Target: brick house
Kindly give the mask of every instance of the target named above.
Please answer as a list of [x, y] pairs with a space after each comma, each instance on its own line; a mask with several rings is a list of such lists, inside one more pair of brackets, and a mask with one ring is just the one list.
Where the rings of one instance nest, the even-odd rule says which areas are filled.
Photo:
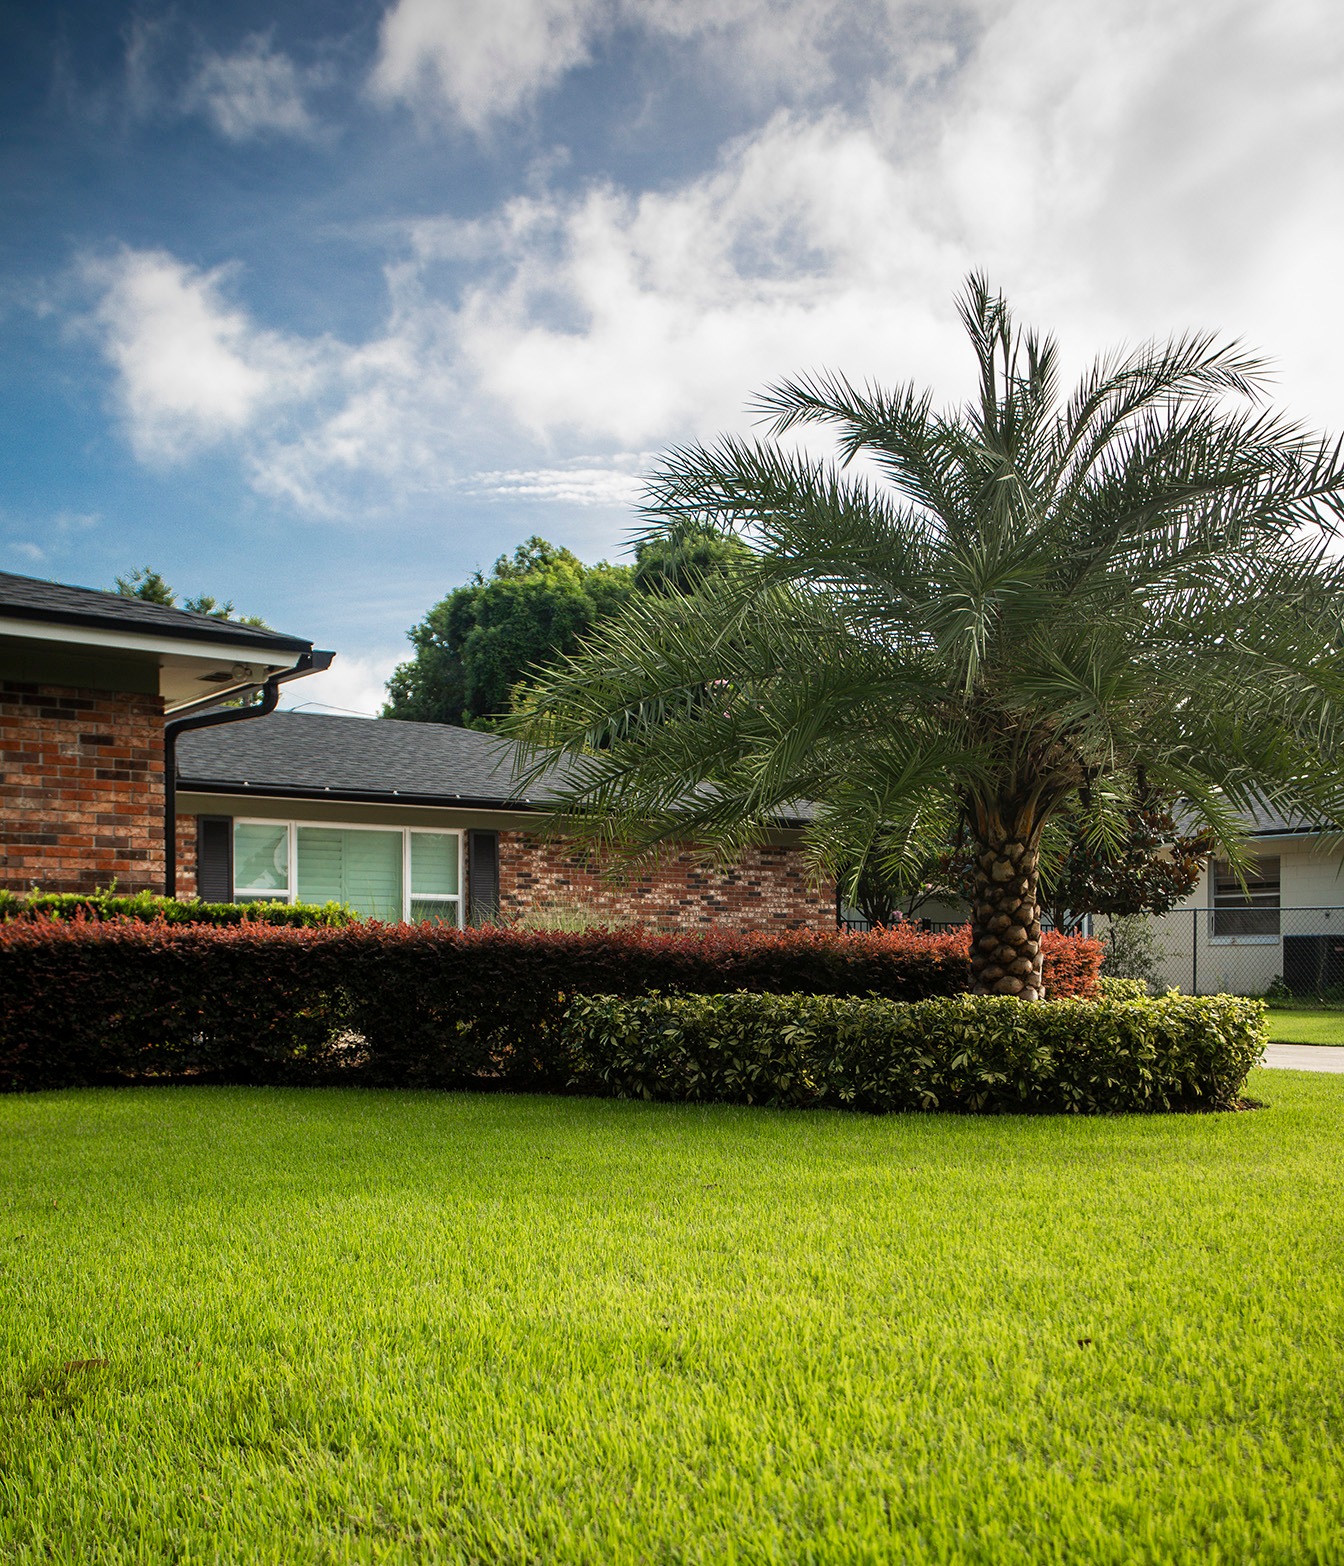
[[170, 870], [166, 824], [172, 801], [165, 785], [165, 725], [239, 695], [326, 666], [308, 641], [113, 594], [0, 573], [0, 888], [84, 891], [115, 882], [121, 891], [163, 891]]
[[[513, 745], [503, 739], [452, 726], [274, 711], [280, 683], [330, 665], [308, 642], [109, 594], [0, 575], [0, 721], [4, 725], [0, 886], [13, 890], [87, 890], [107, 884], [220, 900], [344, 901], [368, 916], [465, 924], [513, 917], [539, 907], [573, 906], [666, 929], [778, 929], [834, 926], [834, 888], [812, 884], [805, 870], [797, 823], [788, 823], [729, 868], [707, 868], [689, 848], [630, 878], [612, 878], [586, 853], [545, 830], [552, 802], [544, 783], [520, 799], [513, 783]], [[220, 708], [221, 698], [260, 688], [264, 700], [247, 708]]]
[[279, 712], [247, 723], [184, 734], [178, 742], [178, 815], [183, 867], [196, 847], [194, 888], [206, 899], [282, 897], [305, 902], [342, 901], [376, 917], [477, 922], [513, 917], [538, 907], [579, 906], [661, 928], [775, 929], [834, 926], [834, 892], [808, 883], [796, 830], [785, 829], [726, 869], [707, 869], [690, 850], [671, 854], [657, 868], [615, 881], [585, 852], [544, 831], [552, 805], [545, 786], [520, 799], [513, 783], [513, 744], [500, 738], [448, 725]]

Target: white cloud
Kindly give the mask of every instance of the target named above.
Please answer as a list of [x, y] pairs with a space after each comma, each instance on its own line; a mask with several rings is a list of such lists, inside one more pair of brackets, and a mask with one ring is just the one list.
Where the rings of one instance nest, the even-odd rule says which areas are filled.
[[376, 95], [388, 101], [403, 100], [422, 105], [436, 100], [446, 102], [468, 125], [479, 130], [495, 117], [512, 113], [541, 90], [587, 59], [588, 38], [598, 18], [611, 9], [605, 0], [451, 0], [400, 0], [382, 18], [380, 49], [371, 84]]
[[[1059, 332], [1074, 364], [1118, 340], [1199, 325], [1239, 332], [1282, 359], [1285, 397], [1315, 423], [1344, 425], [1344, 396], [1323, 314], [1344, 245], [1344, 40], [1323, 0], [1282, 0], [1271, 15], [1245, 0], [1174, 9], [1155, 0], [1105, 10], [1056, 0], [1012, 0], [954, 37], [940, 8], [922, 33], [906, 11], [890, 72], [877, 72], [863, 108], [783, 109], [724, 151], [710, 171], [655, 191], [545, 184], [468, 224], [440, 215], [409, 227], [405, 257], [389, 269], [387, 323], [370, 341], [355, 346], [270, 333], [227, 299], [227, 278], [156, 252], [125, 252], [97, 273], [104, 296], [96, 316], [137, 452], [162, 461], [218, 439], [237, 440], [256, 487], [307, 511], [368, 517], [421, 497], [459, 494], [597, 508], [630, 498], [634, 471], [620, 455], [744, 424], [748, 394], [783, 375], [829, 365], [858, 378], [914, 378], [948, 399], [969, 389], [971, 367], [951, 301], [966, 270], [984, 266], [1025, 316]], [[458, 17], [461, 49], [487, 49], [493, 25], [485, 9], [402, 0], [385, 22], [384, 64], [397, 26], [406, 28], [386, 92], [427, 67], [424, 38], [445, 38], [444, 15]], [[546, 11], [563, 44], [555, 58], [579, 58], [578, 31], [614, 14], [605, 2]], [[692, 28], [708, 9], [648, 6], [649, 26]], [[764, 25], [780, 8], [734, 0], [724, 26]], [[807, 37], [826, 43], [830, 13], [822, 3], [798, 8]], [[504, 103], [528, 72], [490, 90]], [[486, 116], [488, 94], [460, 112]]]
[[288, 710], [330, 711], [342, 715], [377, 717], [384, 702], [386, 682], [398, 662], [409, 655], [409, 648], [399, 655], [391, 652], [372, 653], [364, 656], [339, 654], [329, 670], [282, 686], [280, 706]]
[[306, 395], [315, 383], [327, 345], [299, 341], [260, 328], [224, 297], [225, 268], [202, 273], [165, 252], [124, 250], [111, 257], [85, 262], [83, 276], [101, 295], [92, 318], [106, 356], [117, 372], [116, 398], [137, 456], [149, 463], [164, 464], [182, 460], [201, 449], [246, 432], [263, 412]]
[[622, 30], [669, 47], [694, 50], [695, 63], [724, 82], [737, 97], [754, 101], [764, 91], [786, 92], [792, 99], [813, 101], [854, 70], [845, 46], [857, 37], [866, 70], [897, 60], [906, 79], [934, 70], [948, 53], [948, 40], [979, 7], [979, 0], [929, 7], [916, 0], [396, 0], [384, 14], [371, 88], [384, 102], [407, 102], [423, 114], [443, 109], [477, 131], [526, 109], [571, 71], [590, 62], [596, 42]]
[[35, 542], [24, 540], [9, 542], [8, 547], [10, 553], [19, 557], [24, 561], [31, 564], [36, 564], [46, 560], [46, 551]]
[[304, 80], [289, 56], [274, 49], [268, 36], [261, 34], [248, 37], [238, 51], [228, 55], [212, 52], [202, 61], [183, 97], [186, 110], [204, 113], [227, 140], [241, 141], [276, 133], [310, 140], [319, 130], [305, 102]]
[[542, 503], [556, 503], [585, 507], [628, 508], [638, 503], [643, 487], [641, 473], [652, 465], [654, 456], [646, 453], [637, 457], [593, 465], [590, 459], [578, 459], [562, 467], [477, 472], [464, 479], [461, 487], [465, 494], [500, 500], [524, 500]]

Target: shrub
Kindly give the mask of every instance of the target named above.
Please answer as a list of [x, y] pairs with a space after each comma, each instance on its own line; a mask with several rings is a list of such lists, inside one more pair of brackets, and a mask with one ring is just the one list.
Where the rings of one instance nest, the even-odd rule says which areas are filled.
[[1102, 936], [1103, 958], [1100, 971], [1106, 977], [1137, 979], [1154, 989], [1159, 986], [1159, 969], [1162, 953], [1152, 921], [1147, 915], [1110, 916], [1104, 923]]
[[1226, 996], [1024, 1003], [1011, 998], [958, 996], [902, 1005], [874, 999], [738, 994], [709, 996], [577, 996], [570, 1005], [562, 1035], [576, 1086], [586, 1092], [648, 1099], [853, 1108], [879, 1112], [907, 1110], [1110, 1112], [1231, 1106], [1263, 1049], [1266, 1016], [1261, 1002]]
[[176, 924], [233, 925], [245, 923], [298, 927], [347, 925], [357, 917], [348, 908], [335, 902], [318, 905], [260, 902], [207, 903], [196, 900], [169, 899], [146, 892], [121, 896], [109, 890], [90, 893], [44, 893], [35, 890], [23, 897], [0, 890], [0, 919], [114, 920], [119, 919]]
[[856, 936], [802, 932], [774, 935], [658, 935], [638, 929], [540, 933], [497, 927], [462, 932], [436, 925], [388, 926], [372, 922], [285, 928], [248, 920], [221, 926], [77, 917], [69, 921], [29, 918], [0, 923], [0, 1087], [56, 1086], [135, 1076], [203, 1071], [243, 1082], [315, 1081], [354, 1071], [368, 1083], [462, 1085], [484, 1076], [518, 1086], [563, 1087], [570, 1073], [555, 1044], [565, 1007], [574, 994], [717, 993], [738, 990], [913, 1000], [958, 994], [967, 986], [966, 932], [932, 936], [901, 930]]
[[520, 930], [555, 932], [577, 932], [592, 929], [614, 928], [611, 914], [583, 901], [554, 900], [536, 904], [507, 922], [509, 927]]
[[1114, 1001], [1143, 999], [1151, 994], [1149, 983], [1142, 979], [1115, 977], [1103, 974], [1098, 981], [1098, 990], [1101, 998]]

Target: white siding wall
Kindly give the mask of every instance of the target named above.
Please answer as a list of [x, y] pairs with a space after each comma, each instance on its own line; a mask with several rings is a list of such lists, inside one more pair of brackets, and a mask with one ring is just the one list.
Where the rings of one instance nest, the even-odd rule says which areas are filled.
[[[1166, 956], [1162, 966], [1164, 981], [1187, 991], [1191, 988], [1192, 946], [1198, 934], [1197, 992], [1261, 994], [1284, 969], [1282, 938], [1268, 940], [1249, 937], [1211, 937], [1208, 915], [1193, 912], [1211, 906], [1211, 878], [1207, 870], [1193, 893], [1171, 914], [1153, 921]], [[1280, 857], [1282, 934], [1327, 934], [1344, 929], [1344, 854], [1311, 837], [1262, 839], [1262, 852]]]

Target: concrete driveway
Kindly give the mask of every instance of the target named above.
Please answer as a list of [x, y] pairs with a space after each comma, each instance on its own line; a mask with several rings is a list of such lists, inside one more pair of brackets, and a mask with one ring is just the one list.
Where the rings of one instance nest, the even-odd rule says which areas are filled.
[[1270, 1043], [1267, 1047], [1263, 1064], [1267, 1067], [1344, 1074], [1344, 1047]]

